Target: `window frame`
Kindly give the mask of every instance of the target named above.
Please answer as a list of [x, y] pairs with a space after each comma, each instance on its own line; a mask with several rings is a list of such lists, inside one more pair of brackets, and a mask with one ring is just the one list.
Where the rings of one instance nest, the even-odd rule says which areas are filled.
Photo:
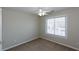
[[[47, 32], [47, 21], [48, 21], [48, 19], [46, 20], [46, 28], [45, 29], [46, 29], [46, 31], [45, 32], [51, 35], [55, 35]], [[52, 18], [50, 18], [51, 20]], [[55, 31], [55, 28], [54, 28]], [[55, 21], [54, 21], [55, 22]], [[55, 25], [55, 24], [54, 24]], [[54, 27], [55, 27], [55, 26]]]
[[[56, 16], [46, 19], [46, 23], [45, 27], [46, 31], [45, 29], [46, 34], [47, 34], [58, 37], [65, 38], [67, 39], [68, 33], [68, 29], [67, 25], [68, 23], [67, 16]], [[61, 17], [65, 17], [65, 36], [57, 35], [55, 35], [55, 23], [54, 26], [54, 34], [47, 33], [47, 20], [50, 19], [61, 18]], [[54, 22], [55, 22], [55, 21], [54, 20]]]

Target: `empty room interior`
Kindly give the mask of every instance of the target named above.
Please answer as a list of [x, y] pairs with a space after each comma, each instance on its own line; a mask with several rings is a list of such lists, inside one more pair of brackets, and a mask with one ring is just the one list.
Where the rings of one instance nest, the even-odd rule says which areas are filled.
[[0, 50], [3, 51], [79, 51], [79, 7], [1, 7], [0, 10]]

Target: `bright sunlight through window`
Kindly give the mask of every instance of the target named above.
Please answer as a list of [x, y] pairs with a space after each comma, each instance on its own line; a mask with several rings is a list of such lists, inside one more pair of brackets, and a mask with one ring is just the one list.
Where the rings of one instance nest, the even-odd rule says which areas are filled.
[[47, 21], [47, 32], [48, 34], [52, 34], [61, 36], [65, 36], [66, 34], [66, 17], [57, 17], [59, 18], [55, 18], [49, 19]]

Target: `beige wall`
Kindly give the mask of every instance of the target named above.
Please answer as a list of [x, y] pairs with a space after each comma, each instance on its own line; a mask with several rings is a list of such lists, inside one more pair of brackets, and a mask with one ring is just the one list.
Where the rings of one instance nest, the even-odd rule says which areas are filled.
[[2, 8], [0, 8], [0, 43], [2, 40]]
[[2, 50], [2, 8], [0, 8], [0, 50]]
[[[75, 8], [77, 7], [73, 8], [75, 7], [71, 8], [67, 8], [67, 9], [56, 12], [52, 13], [51, 15], [43, 17], [41, 17], [41, 21], [40, 24], [41, 22], [40, 28], [41, 26], [41, 32], [40, 30], [41, 34], [41, 37], [48, 38], [48, 40], [55, 41], [57, 42], [66, 44], [76, 48], [79, 48], [79, 8]], [[58, 16], [56, 17], [62, 16], [66, 16], [67, 18], [67, 30], [68, 34], [66, 35], [68, 35], [67, 39], [64, 39], [64, 38], [51, 35], [45, 33], [45, 29], [46, 31], [45, 27], [45, 23], [46, 19], [53, 18], [51, 17], [55, 17]]]
[[23, 42], [26, 42], [27, 40], [27, 42], [32, 40], [33, 39], [37, 38], [39, 33], [38, 29], [40, 29], [38, 27], [39, 23], [38, 19], [39, 20], [37, 16], [32, 14], [26, 13], [21, 12], [14, 10], [3, 8], [3, 25], [2, 23], [3, 27], [3, 37], [2, 48], [5, 49], [6, 49], [15, 45], [19, 44]]

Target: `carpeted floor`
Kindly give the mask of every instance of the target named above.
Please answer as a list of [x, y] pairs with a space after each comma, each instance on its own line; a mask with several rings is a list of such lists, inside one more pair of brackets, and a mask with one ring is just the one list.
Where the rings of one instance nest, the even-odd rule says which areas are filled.
[[75, 50], [61, 45], [55, 43], [42, 39], [37, 39], [32, 41], [21, 45], [8, 50], [9, 51], [75, 51]]

